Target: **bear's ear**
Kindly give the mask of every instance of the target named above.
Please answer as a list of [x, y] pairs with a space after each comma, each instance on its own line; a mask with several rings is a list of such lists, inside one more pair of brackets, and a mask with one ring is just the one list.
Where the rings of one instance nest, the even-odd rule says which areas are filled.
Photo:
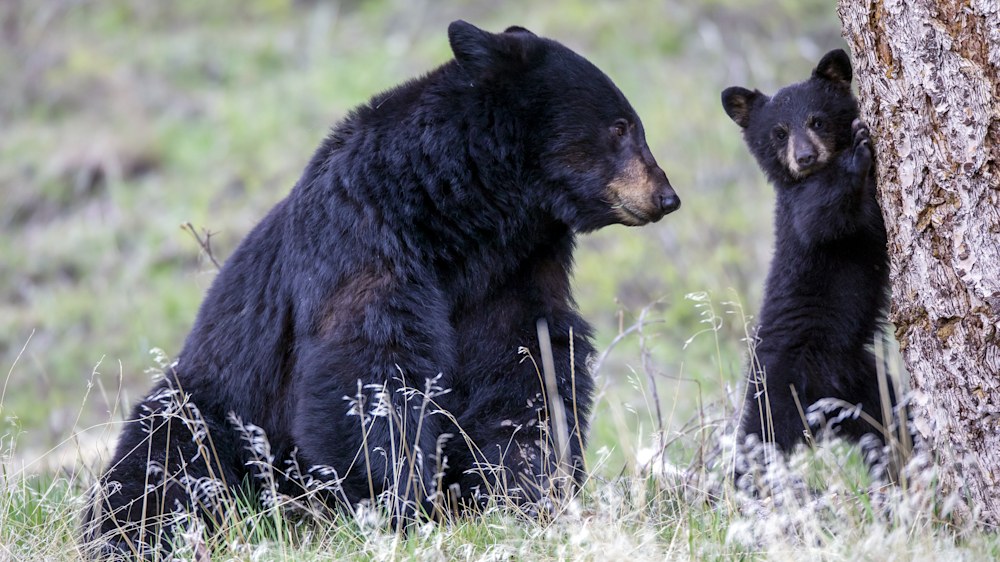
[[841, 49], [837, 49], [829, 52], [822, 58], [812, 73], [812, 77], [828, 80], [835, 83], [849, 87], [853, 76], [850, 58], [845, 51]]
[[732, 120], [738, 124], [741, 128], [746, 128], [749, 124], [750, 116], [753, 110], [767, 101], [767, 97], [757, 90], [751, 91], [745, 88], [739, 87], [730, 87], [723, 91], [721, 97], [723, 108]]
[[505, 33], [499, 34], [490, 33], [460, 19], [451, 23], [448, 29], [449, 41], [456, 60], [459, 64], [473, 80], [482, 80], [497, 75], [497, 69], [512, 64], [522, 64], [527, 61], [533, 45], [538, 43], [537, 36], [525, 29], [516, 26], [509, 28]]
[[480, 75], [485, 69], [489, 67], [494, 59], [497, 48], [497, 41], [496, 36], [462, 20], [456, 20], [449, 25], [448, 30], [449, 41], [456, 60], [465, 69], [474, 75]]
[[508, 27], [503, 33], [521, 33], [529, 35], [533, 37], [537, 37], [538, 36], [526, 28], [519, 26], [516, 25]]

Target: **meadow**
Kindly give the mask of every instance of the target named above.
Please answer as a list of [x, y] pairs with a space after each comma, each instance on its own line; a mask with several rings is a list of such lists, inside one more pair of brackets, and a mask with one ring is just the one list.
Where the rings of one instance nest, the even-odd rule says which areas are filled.
[[[887, 485], [868, 476], [856, 449], [832, 442], [792, 457], [768, 498], [746, 496], [725, 485], [725, 452], [739, 404], [749, 340], [770, 253], [772, 191], [744, 148], [738, 129], [721, 110], [719, 92], [738, 84], [768, 92], [806, 77], [823, 52], [843, 46], [834, 2], [780, 0], [487, 2], [251, 0], [149, 2], [141, 0], [7, 0], [0, 9], [0, 388], [0, 560], [73, 560], [79, 557], [76, 516], [131, 404], [148, 388], [159, 357], [175, 356], [217, 269], [211, 258], [223, 260], [269, 208], [286, 195], [330, 126], [370, 96], [449, 60], [446, 25], [459, 17], [495, 32], [515, 23], [564, 43], [590, 59], [616, 82], [643, 119], [650, 147], [684, 203], [679, 212], [643, 228], [611, 227], [579, 239], [573, 288], [582, 312], [598, 328], [598, 403], [587, 460], [591, 479], [552, 519], [528, 520], [498, 506], [479, 519], [424, 526], [407, 535], [392, 533], [374, 510], [345, 515], [317, 513], [293, 522], [276, 513], [248, 513], [210, 545], [214, 560], [563, 560], [762, 559], [983, 560], [1000, 558], [1000, 540], [950, 516], [963, 502], [935, 494], [933, 468], [919, 455], [911, 459], [903, 486]], [[191, 233], [211, 242], [210, 256]]]

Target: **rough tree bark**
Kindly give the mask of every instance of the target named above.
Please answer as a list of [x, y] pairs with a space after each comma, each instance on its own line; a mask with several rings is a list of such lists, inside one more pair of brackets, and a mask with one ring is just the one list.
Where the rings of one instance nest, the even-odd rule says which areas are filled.
[[964, 513], [989, 528], [1000, 526], [1000, 0], [838, 0], [844, 35], [851, 48], [862, 114], [871, 127], [878, 160], [879, 193], [889, 237], [893, 302], [890, 314], [914, 391], [914, 424], [936, 457], [944, 491], [965, 497], [973, 511]]

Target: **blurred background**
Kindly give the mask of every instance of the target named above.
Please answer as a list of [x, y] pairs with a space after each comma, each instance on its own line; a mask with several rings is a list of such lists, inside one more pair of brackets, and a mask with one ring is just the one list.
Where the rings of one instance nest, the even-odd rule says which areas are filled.
[[169, 358], [177, 353], [216, 270], [192, 235], [179, 226], [189, 221], [200, 235], [210, 231], [213, 253], [221, 262], [270, 207], [287, 194], [323, 136], [347, 111], [377, 93], [449, 60], [446, 24], [459, 17], [494, 32], [516, 24], [562, 42], [591, 60], [615, 81], [643, 119], [651, 149], [684, 202], [681, 210], [655, 225], [639, 228], [613, 227], [580, 238], [574, 287], [581, 311], [598, 328], [598, 347], [609, 351], [601, 363], [593, 449], [615, 448], [623, 431], [678, 433], [710, 403], [720, 403], [740, 384], [746, 352], [745, 334], [759, 303], [770, 252], [772, 191], [744, 148], [738, 129], [722, 111], [718, 95], [726, 86], [741, 85], [768, 91], [804, 78], [826, 50], [843, 46], [833, 0], [538, 1], [236, 0], [151, 2], [147, 0], [3, 0], [0, 4], [0, 280], [0, 449], [18, 459], [59, 458], [50, 451], [59, 444], [102, 455], [129, 406], [150, 386], [151, 349], [160, 347]]

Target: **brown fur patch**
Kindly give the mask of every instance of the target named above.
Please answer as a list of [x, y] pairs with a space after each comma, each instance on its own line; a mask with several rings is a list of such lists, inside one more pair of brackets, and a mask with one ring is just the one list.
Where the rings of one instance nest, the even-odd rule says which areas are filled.
[[392, 278], [388, 273], [380, 273], [370, 269], [364, 269], [348, 279], [331, 292], [330, 296], [319, 307], [315, 322], [317, 332], [320, 336], [325, 337], [335, 334], [345, 323], [354, 322], [363, 312], [366, 305], [371, 302], [391, 286]]
[[612, 196], [612, 203], [616, 213], [624, 225], [636, 226], [648, 223], [659, 211], [654, 205], [654, 194], [657, 188], [656, 183], [651, 178], [647, 168], [638, 157], [633, 157], [622, 169], [618, 175], [610, 182], [608, 188]]

